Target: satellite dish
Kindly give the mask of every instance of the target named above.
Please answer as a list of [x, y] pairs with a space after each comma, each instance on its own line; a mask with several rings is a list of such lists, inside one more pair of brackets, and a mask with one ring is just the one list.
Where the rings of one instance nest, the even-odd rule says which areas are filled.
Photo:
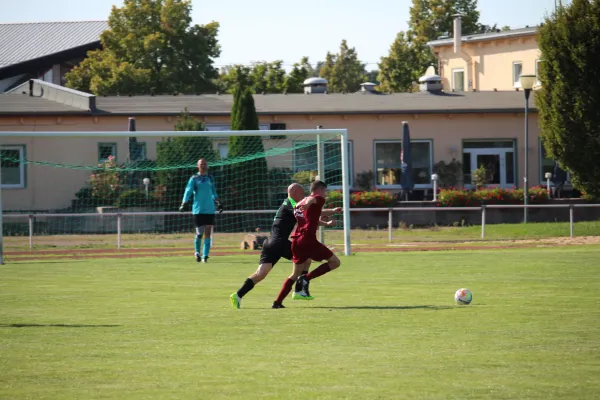
[[429, 76], [436, 75], [435, 68], [434, 66], [429, 66], [431, 67], [428, 67], [425, 73], [425, 76]]

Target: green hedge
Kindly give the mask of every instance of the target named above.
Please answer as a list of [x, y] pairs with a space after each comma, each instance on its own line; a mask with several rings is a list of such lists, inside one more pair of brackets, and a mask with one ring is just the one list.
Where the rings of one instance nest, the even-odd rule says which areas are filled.
[[[359, 192], [351, 193], [350, 199], [350, 208], [365, 208], [388, 207], [392, 206], [396, 203], [396, 199], [391, 193], [376, 191], [370, 192]], [[341, 191], [329, 191], [327, 202], [325, 208], [335, 207], [341, 207], [343, 200], [343, 196]]]
[[[443, 189], [439, 191], [437, 205], [441, 207], [468, 207], [479, 206], [483, 204], [523, 204], [524, 200], [524, 189], [509, 190], [500, 188], [488, 189], [474, 190], [453, 189]], [[546, 189], [538, 186], [529, 189], [529, 204], [542, 204], [548, 202], [548, 193]]]

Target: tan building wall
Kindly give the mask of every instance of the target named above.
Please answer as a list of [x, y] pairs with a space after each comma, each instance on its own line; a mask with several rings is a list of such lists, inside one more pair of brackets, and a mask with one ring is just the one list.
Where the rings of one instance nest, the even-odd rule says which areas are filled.
[[[320, 124], [326, 129], [347, 128], [352, 145], [351, 164], [354, 174], [375, 169], [374, 150], [375, 141], [402, 140], [402, 120], [409, 121], [412, 140], [428, 140], [432, 147], [432, 165], [441, 160], [450, 161], [454, 158], [462, 162], [464, 140], [489, 140], [493, 139], [516, 140], [515, 157], [519, 162], [515, 174], [516, 185], [521, 186], [524, 167], [523, 114], [456, 114], [452, 115], [414, 115], [294, 116], [260, 117], [260, 124], [278, 122], [286, 123], [286, 129], [313, 129]], [[3, 210], [44, 210], [67, 207], [77, 191], [84, 186], [90, 175], [90, 170], [57, 168], [27, 165], [26, 170], [26, 187], [21, 189], [2, 189]], [[25, 145], [27, 159], [67, 165], [83, 165], [92, 166], [98, 164], [98, 142], [117, 142], [117, 162], [126, 161], [128, 145], [127, 138], [38, 138], [0, 137], [0, 145]], [[0, 131], [113, 131], [126, 130], [128, 117], [114, 116], [93, 117], [31, 117], [0, 117]], [[532, 114], [530, 124], [530, 182], [539, 183], [539, 149], [537, 115]], [[136, 118], [138, 131], [169, 131], [173, 129], [175, 117], [151, 117], [141, 116]], [[139, 138], [147, 142], [147, 157], [155, 160], [157, 138]], [[291, 166], [291, 155], [270, 159], [270, 166]], [[207, 117], [205, 121], [207, 125], [230, 123], [228, 117]], [[265, 148], [271, 147], [281, 142], [267, 141]], [[379, 187], [397, 192], [398, 187]]]
[[536, 64], [540, 57], [540, 53], [535, 35], [516, 38], [471, 42], [463, 42], [459, 52], [455, 54], [453, 45], [442, 46], [434, 49], [437, 54], [441, 64], [441, 71], [438, 72], [443, 80], [444, 90], [449, 91], [453, 89], [458, 90], [460, 86], [457, 72], [464, 71], [464, 91], [491, 91], [496, 90], [500, 91], [513, 90], [521, 85], [514, 81], [515, 70], [514, 63], [521, 63], [521, 74], [537, 74]]

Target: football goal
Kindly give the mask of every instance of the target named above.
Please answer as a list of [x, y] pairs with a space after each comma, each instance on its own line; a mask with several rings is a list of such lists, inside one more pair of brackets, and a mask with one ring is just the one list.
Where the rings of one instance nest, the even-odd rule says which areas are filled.
[[216, 216], [214, 247], [238, 249], [245, 234], [268, 235], [276, 211], [286, 197], [286, 189], [293, 181], [302, 184], [307, 190], [311, 182], [317, 178], [326, 181], [331, 192], [326, 207], [343, 207], [345, 212], [335, 217], [336, 225], [321, 230], [321, 237], [326, 243], [347, 255], [351, 255], [350, 242], [349, 191], [351, 176], [349, 162], [349, 146], [346, 129], [232, 131], [208, 125], [204, 131], [9, 132], [0, 132], [2, 193], [1, 197], [2, 247], [5, 251], [82, 248], [176, 248], [189, 249], [194, 228], [189, 204], [183, 211], [179, 211], [186, 185], [191, 177], [198, 172], [197, 161], [205, 158], [217, 194], [225, 210]]

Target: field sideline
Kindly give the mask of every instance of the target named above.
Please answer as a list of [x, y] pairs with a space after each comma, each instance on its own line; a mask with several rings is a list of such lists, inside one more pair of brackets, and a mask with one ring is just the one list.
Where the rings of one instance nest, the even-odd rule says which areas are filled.
[[[150, 398], [251, 399], [309, 398], [316, 399], [585, 399], [600, 398], [600, 325], [600, 290], [600, 246], [576, 246], [560, 248], [389, 253], [362, 253], [342, 259], [342, 268], [312, 282], [315, 302], [295, 302], [288, 298], [285, 310], [270, 310], [270, 305], [291, 265], [286, 261], [242, 301], [242, 310], [231, 310], [228, 297], [256, 267], [256, 256], [215, 256], [208, 265], [197, 264], [188, 257], [21, 262], [0, 266], [2, 277], [0, 281], [0, 398], [15, 399], [146, 399]], [[475, 293], [472, 306], [454, 306], [453, 292], [463, 286]]]

